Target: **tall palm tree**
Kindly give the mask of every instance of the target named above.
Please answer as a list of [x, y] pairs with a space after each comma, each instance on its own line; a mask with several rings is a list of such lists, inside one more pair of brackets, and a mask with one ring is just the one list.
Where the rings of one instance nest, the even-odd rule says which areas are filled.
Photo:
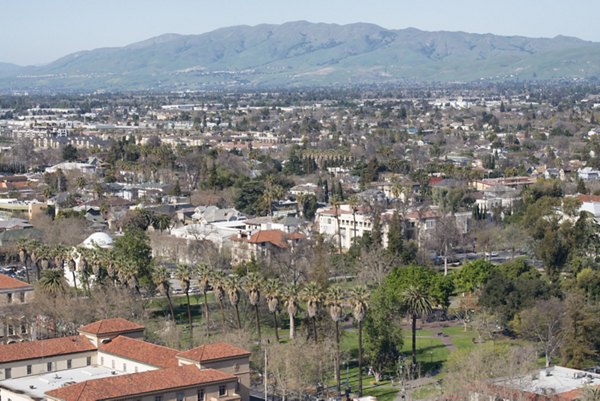
[[70, 256], [69, 254], [67, 262], [68, 268], [72, 275], [72, 278], [76, 296], [77, 296], [78, 290], [77, 286], [76, 267], [76, 263], [71, 254]]
[[353, 306], [353, 316], [358, 325], [358, 360], [359, 376], [358, 393], [359, 397], [362, 396], [362, 353], [363, 349], [362, 342], [362, 323], [366, 316], [366, 312], [368, 307], [369, 293], [366, 287], [360, 286], [352, 289], [350, 295], [350, 299]]
[[308, 316], [312, 321], [314, 339], [316, 344], [318, 338], [317, 333], [316, 320], [316, 316], [318, 312], [321, 305], [322, 299], [322, 294], [321, 289], [315, 282], [310, 282], [303, 288], [302, 293], [302, 297], [307, 305], [307, 312]]
[[202, 264], [198, 266], [197, 273], [198, 271], [199, 279], [200, 290], [202, 291], [204, 299], [205, 316], [207, 327], [208, 329], [209, 319], [209, 308], [207, 298], [207, 293], [209, 286], [209, 282], [212, 278], [214, 271], [208, 264]]
[[412, 361], [413, 365], [416, 365], [416, 322], [418, 317], [422, 317], [430, 313], [432, 309], [432, 307], [429, 295], [421, 288], [411, 285], [402, 293], [402, 300], [405, 309], [411, 318], [412, 340]]
[[20, 264], [25, 268], [27, 281], [28, 283], [32, 282], [30, 281], [29, 270], [27, 265], [27, 261], [29, 254], [28, 255], [27, 242], [25, 241], [19, 241], [19, 253], [18, 251], [19, 260]]
[[225, 332], [225, 323], [224, 302], [226, 291], [226, 277], [225, 273], [221, 270], [216, 270], [213, 275], [212, 280], [213, 291], [216, 299], [218, 301], [220, 310], [222, 331]]
[[239, 294], [241, 287], [240, 278], [236, 275], [231, 275], [226, 279], [225, 286], [226, 290], [228, 294], [228, 296], [230, 303], [234, 308], [236, 313], [236, 317], [238, 326], [238, 330], [242, 328], [241, 323], [239, 311]]
[[340, 383], [340, 362], [339, 339], [339, 322], [343, 316], [343, 309], [342, 304], [344, 300], [344, 291], [338, 286], [332, 286], [326, 291], [325, 300], [328, 307], [331, 319], [335, 322], [335, 336], [336, 352], [335, 369], [336, 389], [339, 395], [341, 390]]
[[170, 312], [173, 323], [175, 323], [175, 315], [173, 306], [170, 294], [170, 287], [169, 274], [164, 266], [158, 266], [153, 270], [152, 275], [152, 280], [159, 290], [162, 295], [166, 296], [169, 304]]
[[289, 317], [290, 333], [290, 339], [295, 339], [295, 316], [298, 310], [300, 299], [300, 294], [299, 287], [295, 284], [290, 284], [285, 287], [284, 292], [285, 303], [287, 311]]
[[356, 242], [357, 231], [356, 212], [358, 211], [359, 201], [358, 196], [354, 195], [350, 197], [348, 201], [352, 211], [353, 224], [352, 243], [353, 244], [357, 243]]
[[180, 283], [183, 290], [186, 296], [187, 304], [188, 321], [190, 329], [190, 347], [193, 347], [193, 324], [189, 293], [191, 281], [191, 269], [189, 265], [179, 264], [176, 269], [175, 274], [176, 278]]
[[256, 325], [258, 338], [259, 342], [261, 339], [261, 335], [260, 318], [259, 311], [260, 293], [262, 285], [262, 279], [256, 272], [250, 272], [246, 277], [244, 281], [244, 290], [248, 297], [250, 304], [254, 307], [255, 311]]
[[280, 306], [281, 296], [281, 283], [277, 278], [273, 278], [266, 281], [264, 287], [264, 293], [267, 303], [269, 311], [273, 314], [274, 322], [275, 334], [277, 342], [279, 342], [278, 325], [277, 314], [279, 310]]
[[332, 199], [331, 203], [332, 203], [334, 209], [336, 225], [338, 241], [338, 253], [342, 253], [342, 240], [341, 236], [340, 215], [340, 211], [341, 201], [337, 195], [336, 195], [332, 197]]
[[66, 281], [64, 277], [64, 271], [60, 269], [48, 269], [43, 271], [39, 282], [41, 290], [51, 296], [56, 296], [60, 294], [65, 292], [66, 288]]

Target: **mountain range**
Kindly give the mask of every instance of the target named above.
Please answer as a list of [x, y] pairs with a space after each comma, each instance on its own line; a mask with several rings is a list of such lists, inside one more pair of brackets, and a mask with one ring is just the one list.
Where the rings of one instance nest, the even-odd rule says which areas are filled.
[[464, 82], [507, 79], [538, 80], [600, 77], [600, 44], [570, 37], [538, 38], [457, 32], [427, 32], [412, 28], [392, 30], [365, 23], [342, 25], [296, 21], [279, 25], [235, 26], [197, 35], [167, 34], [122, 47], [97, 49], [70, 54], [46, 65], [22, 67], [0, 62], [0, 90], [17, 90], [83, 91], [90, 90], [178, 90], [324, 86], [350, 86], [362, 84], [396, 84], [420, 82]]

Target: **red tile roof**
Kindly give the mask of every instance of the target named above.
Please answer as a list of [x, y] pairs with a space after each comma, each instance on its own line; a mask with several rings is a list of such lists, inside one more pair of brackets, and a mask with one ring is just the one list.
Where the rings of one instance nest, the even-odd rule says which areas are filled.
[[0, 290], [17, 289], [28, 289], [26, 288], [32, 289], [31, 285], [27, 283], [0, 273]]
[[600, 196], [594, 195], [578, 195], [578, 198], [580, 202], [600, 202]]
[[108, 342], [99, 346], [100, 351], [161, 368], [175, 367], [179, 365], [176, 355], [180, 352], [174, 349], [123, 336], [119, 336]]
[[144, 326], [127, 320], [122, 318], [114, 318], [110, 319], [106, 319], [97, 321], [81, 327], [78, 331], [90, 334], [100, 335], [113, 334], [123, 332], [128, 332], [144, 330]]
[[264, 243], [268, 242], [280, 248], [288, 248], [287, 239], [299, 239], [305, 237], [301, 234], [289, 234], [284, 232], [280, 230], [260, 230], [251, 235], [248, 241], [250, 243]]
[[230, 344], [229, 343], [218, 343], [206, 344], [178, 354], [178, 356], [189, 360], [200, 362], [208, 362], [208, 361], [241, 357], [250, 355], [251, 353], [243, 349]]
[[22, 360], [34, 359], [53, 356], [71, 354], [90, 351], [95, 351], [96, 347], [84, 336], [73, 336], [66, 337], [18, 343], [0, 345], [0, 363]]
[[168, 391], [173, 389], [190, 387], [217, 382], [224, 382], [237, 380], [235, 376], [213, 369], [200, 369], [193, 365], [176, 367], [109, 377], [100, 379], [90, 380], [46, 392], [48, 396], [66, 401], [92, 401], [122, 398], [130, 398], [138, 395]]

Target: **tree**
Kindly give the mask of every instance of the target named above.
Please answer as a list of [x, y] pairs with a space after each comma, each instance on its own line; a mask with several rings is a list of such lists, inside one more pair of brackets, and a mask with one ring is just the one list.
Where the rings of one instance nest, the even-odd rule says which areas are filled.
[[54, 297], [65, 292], [67, 285], [66, 281], [64, 277], [64, 273], [62, 269], [49, 269], [43, 271], [40, 278], [39, 283], [40, 287], [44, 293]]
[[262, 284], [262, 279], [256, 272], [251, 272], [245, 277], [244, 284], [243, 288], [247, 295], [250, 303], [253, 307], [255, 311], [256, 326], [259, 343], [261, 338], [261, 331], [259, 309], [260, 295]]
[[193, 335], [193, 324], [191, 308], [189, 293], [192, 273], [190, 265], [180, 264], [176, 267], [175, 275], [176, 279], [180, 282], [182, 288], [186, 296], [187, 305], [188, 321], [189, 326], [190, 330], [190, 348], [193, 348], [194, 344]]
[[75, 161], [78, 159], [78, 152], [77, 148], [76, 148], [70, 144], [68, 144], [63, 148], [62, 153], [63, 160], [68, 161], [70, 162]]
[[242, 329], [239, 311], [239, 294], [241, 287], [240, 278], [236, 275], [231, 275], [226, 278], [225, 284], [225, 288], [228, 294], [228, 298], [231, 304], [235, 310], [238, 329]]
[[273, 316], [275, 332], [277, 342], [279, 342], [278, 322], [277, 315], [280, 307], [281, 289], [281, 282], [275, 278], [271, 278], [266, 281], [264, 287], [264, 293], [268, 308], [270, 312]]
[[415, 367], [416, 365], [416, 323], [418, 318], [428, 315], [432, 309], [431, 302], [427, 292], [417, 286], [411, 285], [402, 294], [402, 298], [404, 307], [411, 319], [412, 341], [412, 362]]
[[335, 347], [336, 345], [335, 370], [336, 388], [338, 395], [341, 391], [340, 382], [340, 360], [339, 341], [340, 343], [339, 334], [339, 322], [343, 316], [343, 311], [342, 304], [344, 300], [344, 294], [342, 289], [338, 286], [333, 286], [328, 289], [325, 296], [325, 300], [328, 307], [330, 316], [335, 325]]
[[175, 324], [175, 315], [172, 300], [170, 294], [170, 278], [168, 272], [164, 266], [159, 266], [154, 269], [152, 275], [152, 279], [153, 283], [157, 286], [159, 290], [162, 295], [166, 296], [169, 306], [171, 318]]
[[444, 216], [438, 220], [430, 237], [430, 244], [437, 253], [438, 255], [442, 256], [444, 263], [444, 275], [448, 276], [448, 258], [453, 252], [453, 248], [457, 245], [460, 240], [460, 234], [456, 225], [456, 220], [454, 216]]
[[484, 285], [491, 273], [496, 267], [490, 262], [481, 259], [473, 261], [467, 262], [463, 266], [458, 272], [454, 274], [454, 281], [457, 291], [465, 293], [472, 293], [477, 291]]
[[353, 308], [353, 317], [358, 326], [358, 364], [359, 372], [358, 393], [358, 397], [362, 396], [362, 378], [363, 374], [362, 367], [362, 357], [363, 351], [362, 336], [363, 322], [366, 316], [369, 298], [369, 292], [366, 287], [356, 287], [350, 290], [350, 301]]
[[135, 278], [143, 285], [148, 284], [151, 280], [150, 273], [150, 269], [152, 261], [152, 249], [150, 245], [150, 239], [144, 231], [135, 228], [131, 228], [126, 230], [124, 235], [116, 238], [114, 241], [114, 256], [116, 260], [121, 260], [132, 266], [135, 271]]
[[302, 293], [302, 297], [307, 305], [307, 312], [308, 316], [312, 321], [312, 326], [315, 344], [318, 340], [316, 321], [316, 316], [318, 312], [321, 305], [322, 299], [322, 292], [319, 286], [315, 282], [310, 282], [303, 288]]
[[85, 178], [86, 177], [80, 176], [76, 178], [76, 186], [79, 190], [83, 190], [86, 187], [87, 183], [87, 182]]
[[385, 370], [393, 368], [397, 363], [401, 353], [403, 341], [400, 324], [399, 308], [398, 303], [394, 301], [384, 286], [382, 286], [373, 292], [371, 299], [371, 305], [364, 321], [365, 347], [365, 356], [369, 363], [374, 373], [376, 382], [380, 380], [381, 376]]
[[553, 357], [558, 351], [563, 341], [563, 329], [562, 324], [564, 320], [564, 306], [561, 300], [554, 298], [546, 300], [539, 300], [533, 307], [526, 309], [519, 313], [516, 319], [515, 326], [516, 331], [523, 337], [536, 342], [540, 343], [545, 355], [545, 367], [549, 367]]
[[295, 284], [290, 284], [285, 287], [284, 291], [284, 295], [286, 309], [289, 317], [289, 321], [290, 331], [289, 336], [292, 341], [295, 337], [295, 316], [298, 310], [300, 297], [299, 287]]
[[209, 309], [207, 297], [207, 294], [209, 286], [209, 280], [211, 280], [214, 272], [210, 266], [206, 264], [200, 264], [197, 269], [200, 289], [203, 294], [204, 301], [205, 317], [206, 321], [207, 329], [209, 328]]
[[213, 280], [213, 290], [216, 300], [218, 301], [220, 310], [222, 331], [225, 332], [225, 325], [224, 302], [226, 290], [226, 276], [224, 272], [220, 270], [218, 270], [213, 273], [212, 282]]
[[564, 306], [563, 339], [561, 349], [561, 363], [565, 366], [576, 368], [582, 368], [587, 365], [593, 364], [597, 357], [597, 340], [600, 334], [600, 324], [597, 318], [599, 310], [597, 305], [589, 304], [581, 292], [576, 291], [569, 293], [566, 297]]

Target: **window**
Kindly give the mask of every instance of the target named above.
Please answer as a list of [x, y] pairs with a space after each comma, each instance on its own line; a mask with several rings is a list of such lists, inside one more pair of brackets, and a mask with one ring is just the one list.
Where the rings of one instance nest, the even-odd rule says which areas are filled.
[[197, 401], [204, 401], [205, 396], [205, 392], [204, 388], [200, 388], [202, 389], [198, 389], [197, 394]]
[[46, 365], [46, 369], [48, 372], [52, 372], [52, 362], [48, 362]]
[[162, 396], [155, 396], [154, 401], [162, 401]]
[[24, 324], [22, 324], [21, 327], [21, 334], [27, 334], [27, 326]]
[[10, 304], [11, 304], [13, 299], [13, 295], [12, 293], [8, 293], [7, 296], [7, 303]]
[[182, 392], [177, 392], [176, 395], [176, 400], [179, 401], [183, 401], [184, 399], [184, 393]]
[[134, 369], [135, 373], [138, 373], [138, 366], [135, 366]]
[[123, 363], [123, 371], [126, 372], [127, 372], [127, 367], [126, 363]]
[[91, 356], [87, 356], [89, 357], [86, 357], [86, 366], [90, 366], [92, 361], [92, 360]]
[[67, 369], [71, 369], [72, 367], [72, 361], [73, 360], [69, 359], [67, 361]]
[[10, 368], [6, 368], [5, 371], [5, 379], [10, 379], [12, 376], [12, 369]]
[[100, 365], [103, 366], [104, 364], [104, 358], [102, 355], [100, 358]]
[[19, 295], [19, 299], [21, 303], [25, 303], [25, 292], [20, 292]]
[[221, 385], [220, 387], [219, 385], [219, 396], [226, 396], [227, 394], [227, 390], [225, 385]]
[[31, 375], [32, 373], [32, 365], [27, 365], [27, 375]]
[[115, 362], [114, 358], [111, 362], [111, 368], [114, 369], [115, 369]]

